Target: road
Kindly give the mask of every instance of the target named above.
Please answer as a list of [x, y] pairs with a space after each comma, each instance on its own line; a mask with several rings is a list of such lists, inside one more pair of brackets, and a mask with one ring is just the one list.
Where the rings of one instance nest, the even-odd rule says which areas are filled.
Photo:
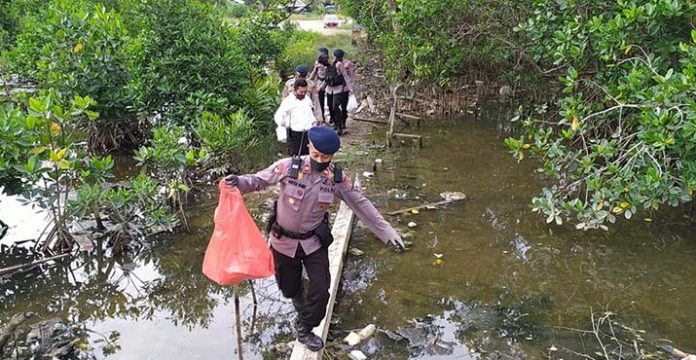
[[323, 26], [323, 20], [291, 20], [299, 26], [299, 28], [303, 30], [317, 32], [328, 35], [340, 34], [342, 33], [349, 34], [352, 32], [347, 29], [341, 29], [333, 28], [325, 29]]

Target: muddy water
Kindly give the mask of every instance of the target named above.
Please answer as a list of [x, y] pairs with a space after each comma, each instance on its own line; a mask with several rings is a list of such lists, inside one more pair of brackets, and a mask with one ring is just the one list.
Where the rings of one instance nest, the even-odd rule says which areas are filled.
[[[339, 312], [343, 329], [353, 329], [372, 323], [389, 330], [414, 327], [414, 319], [421, 325], [428, 324], [430, 338], [445, 342], [445, 350], [424, 346], [395, 346], [392, 352], [382, 350], [373, 354], [373, 358], [476, 358], [496, 355], [517, 358], [545, 358], [551, 346], [569, 348], [592, 355], [592, 337], [580, 338], [579, 333], [564, 328], [591, 329], [591, 312], [613, 311], [619, 324], [646, 332], [641, 336], [649, 341], [665, 337], [681, 347], [696, 350], [696, 284], [691, 280], [695, 272], [690, 264], [696, 254], [696, 230], [677, 210], [646, 221], [621, 222], [609, 231], [580, 232], [570, 227], [547, 226], [541, 217], [530, 211], [529, 199], [539, 191], [543, 180], [534, 178], [532, 164], [519, 164], [510, 158], [502, 143], [509, 129], [505, 122], [511, 115], [491, 108], [475, 120], [439, 122], [421, 132], [427, 137], [425, 150], [402, 148], [388, 164], [366, 185], [375, 200], [390, 210], [408, 207], [426, 200], [436, 202], [441, 191], [462, 191], [470, 197], [466, 202], [440, 210], [393, 218], [403, 231], [408, 231], [406, 224], [412, 221], [418, 225], [413, 232], [414, 249], [401, 257], [388, 253], [367, 231], [359, 231], [351, 244], [366, 252], [365, 256], [349, 258], [345, 273], [348, 285]], [[366, 345], [365, 351], [374, 351], [378, 346]], [[443, 264], [434, 264], [439, 255]], [[641, 213], [639, 219], [651, 216]], [[573, 358], [566, 353], [559, 357]]]
[[[530, 212], [529, 201], [544, 182], [534, 178], [531, 164], [516, 164], [501, 144], [509, 129], [505, 120], [511, 115], [492, 106], [478, 118], [429, 122], [423, 151], [406, 146], [393, 151], [371, 148], [345, 156], [371, 163], [372, 158], [383, 158], [383, 165], [372, 178], [361, 180], [366, 191], [384, 212], [439, 199], [440, 191], [462, 191], [470, 199], [443, 209], [388, 219], [413, 240], [413, 250], [401, 256], [391, 253], [359, 224], [351, 244], [367, 253], [359, 257], [349, 255], [345, 268], [341, 302], [338, 306], [334, 337], [374, 322], [383, 332], [361, 348], [374, 359], [545, 358], [551, 346], [593, 353], [591, 339], [565, 328], [589, 329], [591, 311], [613, 310], [620, 324], [645, 331], [643, 337], [649, 342], [663, 337], [688, 350], [696, 350], [696, 290], [692, 260], [696, 251], [696, 233], [677, 210], [653, 218], [651, 223], [640, 221], [617, 225], [608, 232], [579, 232], [567, 227], [546, 226], [542, 218]], [[37, 319], [61, 318], [90, 328], [90, 345], [99, 359], [237, 359], [234, 290], [210, 284], [200, 273], [201, 262], [211, 231], [215, 194], [211, 193], [190, 210], [192, 233], [163, 236], [136, 244], [124, 256], [110, 253], [80, 256], [71, 261], [0, 279], [0, 323], [4, 323], [15, 312], [30, 310], [37, 313]], [[239, 288], [245, 360], [283, 358], [270, 347], [291, 340], [292, 307], [280, 297], [272, 279], [255, 283], [259, 305], [254, 312], [249, 286]], [[23, 251], [4, 249], [0, 259], [2, 267], [23, 260]], [[250, 197], [249, 202], [260, 220], [263, 197]], [[394, 342], [386, 335], [391, 331], [410, 336], [411, 341]], [[102, 339], [111, 337], [119, 349], [106, 348]], [[406, 226], [411, 220], [418, 225], [411, 230]], [[382, 141], [380, 130], [373, 141]]]

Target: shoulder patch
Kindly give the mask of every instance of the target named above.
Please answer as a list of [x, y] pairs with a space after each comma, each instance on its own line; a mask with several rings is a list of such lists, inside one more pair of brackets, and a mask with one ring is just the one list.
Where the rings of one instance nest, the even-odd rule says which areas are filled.
[[350, 186], [352, 184], [351, 181], [350, 177], [348, 175], [344, 174], [344, 176], [343, 180], [341, 184], [345, 186]]
[[277, 165], [273, 171], [276, 173], [280, 174], [284, 173], [285, 168], [285, 164], [281, 162], [281, 163]]

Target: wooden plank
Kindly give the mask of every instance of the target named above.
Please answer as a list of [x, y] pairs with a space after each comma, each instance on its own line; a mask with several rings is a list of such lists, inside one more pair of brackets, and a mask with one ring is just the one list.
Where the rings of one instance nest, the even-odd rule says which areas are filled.
[[402, 113], [396, 112], [395, 114], [400, 117], [401, 117], [413, 120], [417, 120], [421, 119], [421, 117], [413, 115]]
[[356, 121], [373, 123], [380, 124], [388, 124], [388, 122], [383, 120], [378, 120], [368, 119], [363, 117], [355, 116], [355, 115], [351, 117], [351, 119]]
[[421, 135], [402, 133], [394, 133], [391, 135], [395, 138], [400, 138], [417, 139], [421, 139], [422, 137]]
[[[330, 299], [327, 307], [326, 314], [320, 325], [314, 328], [313, 332], [325, 341], [327, 337], [334, 305], [338, 294], [338, 288], [340, 283], [344, 259], [351, 236], [354, 217], [352, 210], [342, 201], [336, 216], [332, 230], [334, 241], [329, 247], [328, 251], [329, 261], [329, 269], [331, 277], [331, 282], [329, 290], [330, 294]], [[290, 358], [292, 360], [318, 360], [322, 359], [323, 349], [317, 352], [311, 351], [304, 345], [296, 341]]]
[[438, 202], [425, 204], [413, 207], [403, 209], [386, 213], [387, 215], [392, 216], [398, 215], [411, 212], [412, 210], [416, 210], [427, 209], [433, 207], [433, 208], [439, 206], [451, 203], [454, 200], [445, 200]]

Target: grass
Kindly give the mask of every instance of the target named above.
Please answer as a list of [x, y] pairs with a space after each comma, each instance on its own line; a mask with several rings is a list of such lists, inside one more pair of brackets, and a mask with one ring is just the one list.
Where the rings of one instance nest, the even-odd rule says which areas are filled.
[[324, 15], [325, 14], [315, 13], [301, 13], [299, 14], [294, 14], [290, 15], [289, 20], [319, 20], [323, 19]]

